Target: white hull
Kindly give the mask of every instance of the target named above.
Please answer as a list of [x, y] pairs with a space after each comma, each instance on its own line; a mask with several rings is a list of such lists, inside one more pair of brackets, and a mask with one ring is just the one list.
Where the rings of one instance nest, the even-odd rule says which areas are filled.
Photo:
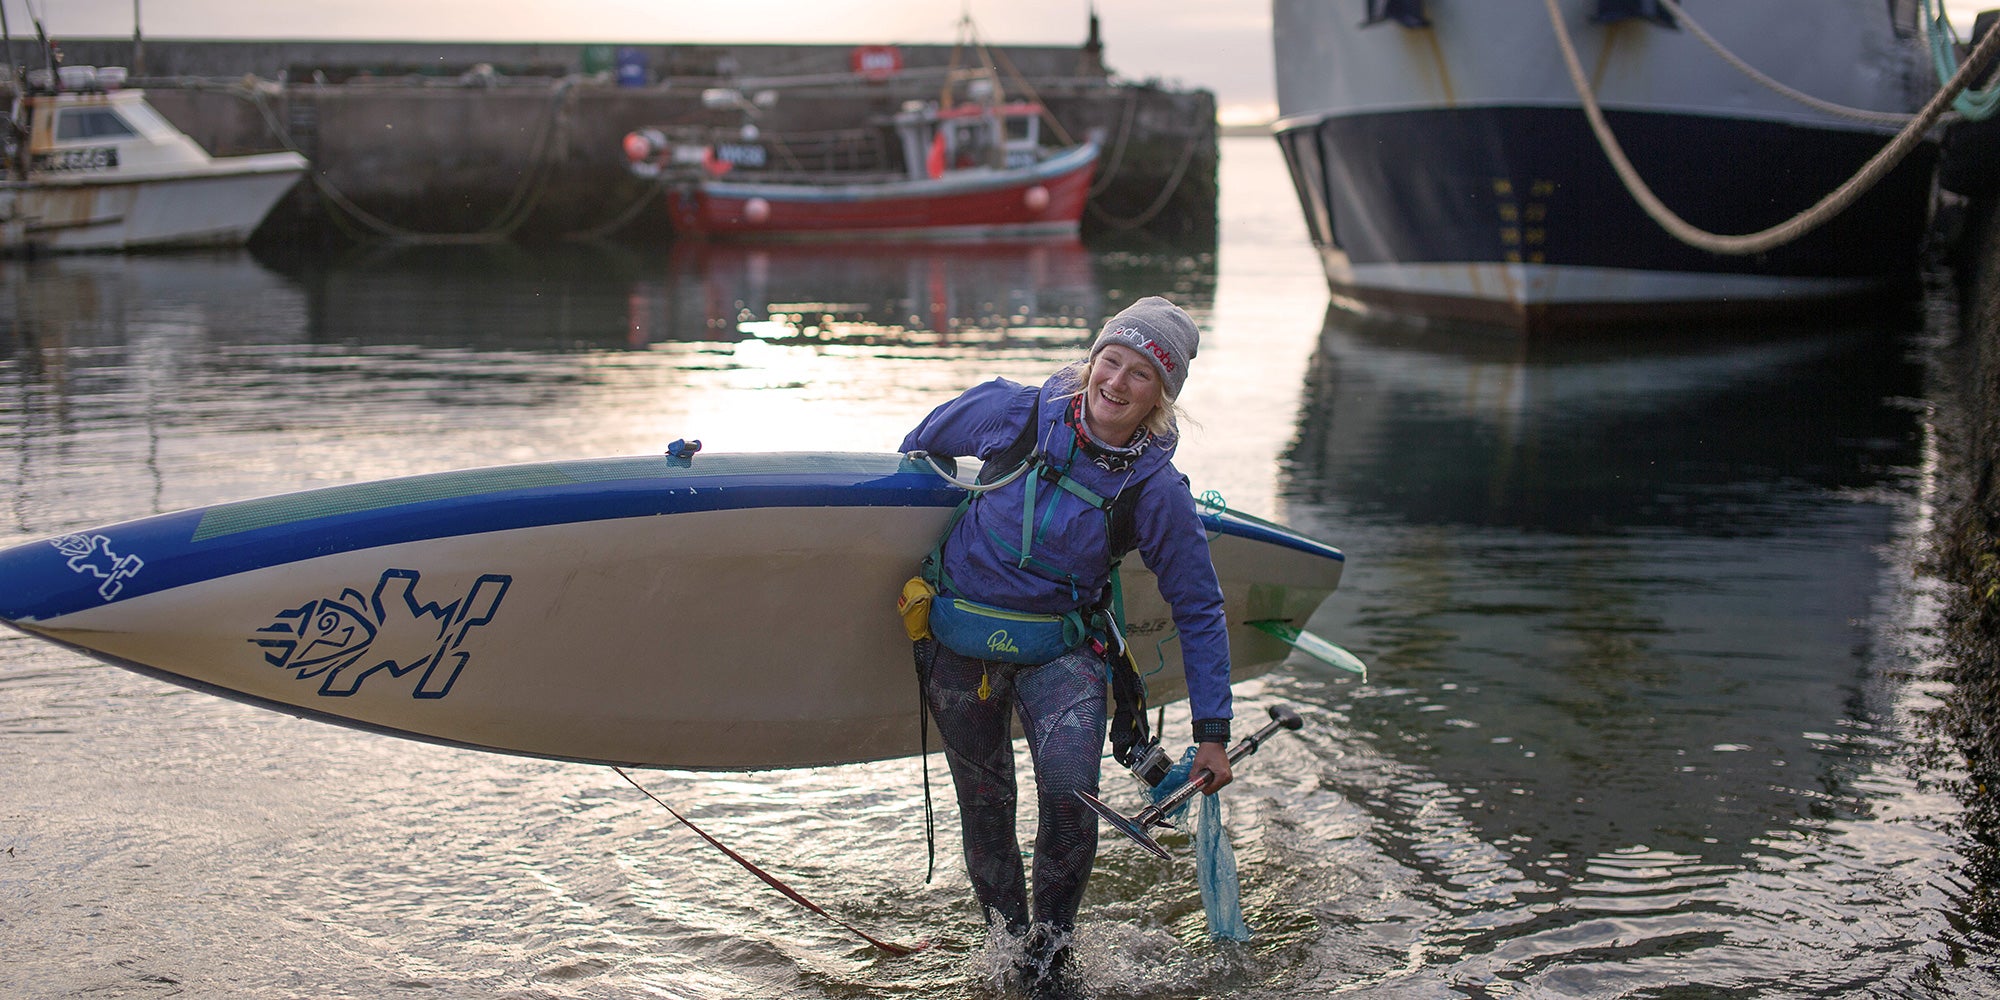
[[217, 161], [217, 168], [203, 173], [100, 182], [62, 181], [11, 183], [0, 188], [0, 238], [9, 250], [55, 252], [118, 251], [203, 246], [233, 246], [245, 243], [281, 197], [295, 185], [305, 169], [305, 160], [295, 154], [284, 153]]
[[[1404, 29], [1393, 23], [1364, 26], [1349, 6], [1306, 0], [1273, 0], [1274, 42], [1281, 129], [1299, 119], [1432, 108], [1533, 105], [1579, 107], [1541, 0], [1425, 0], [1428, 29]], [[1797, 91], [1846, 107], [1883, 112], [1911, 112], [1936, 88], [1920, 37], [1900, 35], [1883, 0], [1736, 0], [1725, 4], [1689, 4], [1688, 11], [1710, 35], [1753, 67]], [[1893, 134], [1894, 126], [1863, 124], [1792, 100], [1728, 66], [1690, 30], [1659, 27], [1641, 20], [1594, 24], [1595, 0], [1560, 0], [1566, 25], [1603, 108], [1765, 120]], [[1698, 159], [1703, 151], [1690, 147], [1688, 159]]]

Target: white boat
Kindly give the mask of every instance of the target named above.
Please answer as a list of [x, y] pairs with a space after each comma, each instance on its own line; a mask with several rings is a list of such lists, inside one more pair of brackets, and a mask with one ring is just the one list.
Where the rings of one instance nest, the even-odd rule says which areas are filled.
[[16, 120], [26, 131], [11, 148], [4, 179], [0, 179], [0, 250], [12, 253], [114, 251], [243, 245], [277, 202], [303, 175], [309, 162], [295, 151], [214, 157], [160, 115], [139, 91], [94, 86], [81, 67], [65, 67], [65, 90], [22, 94]]
[[[691, 454], [678, 446], [674, 454], [473, 469], [342, 486], [170, 513], [0, 549], [0, 622], [113, 665], [278, 711], [430, 742], [546, 758], [698, 769], [749, 769], [834, 764], [916, 754], [921, 745], [911, 647], [893, 602], [964, 494], [922, 465], [897, 454]], [[1338, 584], [1345, 557], [1330, 545], [1223, 508], [1203, 512], [1228, 620], [1233, 679], [1249, 679], [1324, 643], [1300, 629]], [[1153, 577], [1131, 559], [1123, 570], [1127, 633], [1155, 705], [1186, 696], [1172, 618]]]
[[1532, 332], [1585, 325], [1786, 311], [1911, 287], [1927, 215], [1935, 146], [1926, 142], [1855, 203], [1801, 238], [1757, 254], [1723, 254], [1682, 242], [1646, 213], [1601, 146], [1563, 56], [1566, 38], [1612, 134], [1646, 186], [1677, 216], [1710, 233], [1737, 235], [1763, 230], [1814, 206], [1886, 145], [1937, 86], [1911, 5], [1869, 0], [1745, 0], [1680, 9], [1659, 0], [1560, 0], [1558, 20], [1537, 0], [1370, 0], [1369, 4], [1274, 0], [1274, 45], [1280, 116], [1275, 126], [1335, 300], [1348, 307], [1411, 316], [1497, 323]]

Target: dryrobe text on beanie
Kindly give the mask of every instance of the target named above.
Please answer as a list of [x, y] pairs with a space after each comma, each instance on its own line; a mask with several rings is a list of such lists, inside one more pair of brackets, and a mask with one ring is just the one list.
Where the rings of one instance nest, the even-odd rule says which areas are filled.
[[1137, 301], [1107, 322], [1092, 347], [1092, 358], [1108, 344], [1118, 344], [1137, 351], [1151, 360], [1161, 376], [1167, 399], [1177, 399], [1186, 380], [1189, 363], [1196, 356], [1200, 332], [1191, 317], [1182, 309], [1160, 296], [1148, 296]]

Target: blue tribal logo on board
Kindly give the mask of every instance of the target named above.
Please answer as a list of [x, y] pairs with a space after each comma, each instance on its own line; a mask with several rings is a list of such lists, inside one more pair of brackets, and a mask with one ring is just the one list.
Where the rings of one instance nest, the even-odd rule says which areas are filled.
[[419, 602], [414, 591], [421, 575], [412, 569], [386, 569], [369, 597], [349, 587], [336, 598], [321, 598], [277, 614], [252, 642], [269, 650], [263, 656], [273, 666], [297, 671], [299, 680], [321, 677], [320, 695], [342, 697], [355, 694], [365, 679], [382, 670], [397, 678], [422, 670], [412, 697], [433, 699], [445, 697], [472, 654], [459, 648], [471, 630], [491, 622], [512, 580], [510, 575], [484, 574], [463, 597], [443, 605]]

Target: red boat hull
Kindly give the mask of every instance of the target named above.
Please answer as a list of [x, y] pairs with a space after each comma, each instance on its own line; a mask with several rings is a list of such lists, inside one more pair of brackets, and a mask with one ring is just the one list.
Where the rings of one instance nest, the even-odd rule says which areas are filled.
[[1094, 147], [1082, 147], [1035, 167], [1008, 171], [956, 171], [937, 179], [873, 184], [780, 184], [711, 179], [673, 187], [668, 192], [677, 234], [702, 238], [729, 239], [776, 238], [975, 239], [1056, 235], [1077, 232], [1097, 155]]

